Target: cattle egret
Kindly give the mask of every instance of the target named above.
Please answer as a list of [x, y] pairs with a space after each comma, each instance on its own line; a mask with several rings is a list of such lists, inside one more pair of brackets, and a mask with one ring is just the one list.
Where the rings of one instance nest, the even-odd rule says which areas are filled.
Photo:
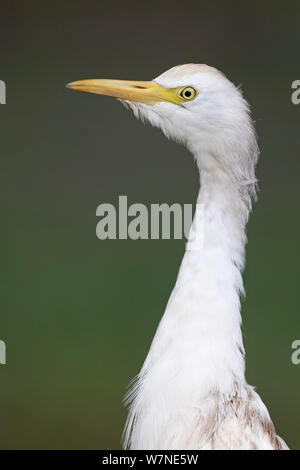
[[241, 330], [240, 296], [243, 292], [242, 272], [244, 265], [246, 237], [245, 228], [256, 192], [255, 168], [259, 154], [255, 132], [248, 105], [241, 93], [221, 72], [210, 66], [198, 64], [187, 64], [174, 67], [151, 81], [131, 81], [100, 79], [75, 81], [67, 85], [71, 89], [119, 98], [135, 115], [161, 129], [166, 136], [184, 144], [194, 156], [200, 175], [200, 190], [192, 229], [197, 231], [195, 224], [199, 207], [204, 209], [203, 242], [195, 249], [187, 249], [181, 265], [176, 283], [144, 364], [125, 400], [130, 407], [123, 438], [125, 448], [151, 450], [156, 449], [288, 449], [285, 443], [276, 433], [267, 409], [253, 387], [246, 382], [244, 352]]

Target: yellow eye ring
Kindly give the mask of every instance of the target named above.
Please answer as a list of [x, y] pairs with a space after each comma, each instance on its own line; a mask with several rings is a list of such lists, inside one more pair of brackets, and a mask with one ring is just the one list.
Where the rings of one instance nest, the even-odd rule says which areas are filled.
[[180, 92], [180, 97], [184, 99], [186, 101], [190, 101], [194, 99], [197, 95], [197, 91], [192, 87], [184, 87]]

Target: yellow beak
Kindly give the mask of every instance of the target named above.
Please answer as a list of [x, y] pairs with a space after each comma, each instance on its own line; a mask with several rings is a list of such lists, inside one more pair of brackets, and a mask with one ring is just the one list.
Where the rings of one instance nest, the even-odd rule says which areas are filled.
[[109, 96], [125, 100], [143, 103], [149, 105], [153, 105], [159, 102], [165, 101], [180, 105], [180, 100], [177, 96], [175, 89], [167, 89], [152, 81], [129, 81], [121, 80], [99, 79], [90, 79], [88, 80], [83, 80], [72, 82], [66, 85], [69, 88], [75, 90]]

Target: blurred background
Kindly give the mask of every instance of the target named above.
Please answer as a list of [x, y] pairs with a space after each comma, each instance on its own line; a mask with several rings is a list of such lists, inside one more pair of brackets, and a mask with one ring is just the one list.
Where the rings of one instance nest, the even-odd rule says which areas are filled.
[[174, 283], [185, 246], [185, 240], [100, 241], [96, 236], [96, 207], [103, 202], [117, 203], [119, 195], [128, 195], [128, 203], [194, 203], [198, 192], [198, 175], [192, 158], [185, 149], [166, 140], [160, 132], [135, 120], [117, 101], [99, 96], [71, 92], [63, 87], [68, 82], [84, 78], [152, 79], [173, 65], [189, 62], [207, 63], [220, 69], [237, 85], [241, 84], [255, 116], [261, 152], [258, 174], [260, 182], [260, 197], [248, 227], [249, 240], [245, 276], [247, 298], [243, 305], [243, 329], [247, 358], [247, 378], [257, 389], [269, 409], [277, 430], [291, 448], [300, 448], [300, 367], [291, 363], [291, 342], [300, 338], [299, 298], [299, 139], [300, 107], [291, 103], [291, 82], [300, 78], [299, 55], [300, 2], [175, 1], [152, 2], [54, 1], [13, 1], [1, 4], [0, 35], [0, 78], [7, 83], [7, 104], [0, 106], [1, 224], [0, 337], [7, 345], [7, 364], [0, 366], [0, 446], [4, 449], [62, 449], [119, 448], [126, 411], [121, 402], [128, 383], [141, 367]]

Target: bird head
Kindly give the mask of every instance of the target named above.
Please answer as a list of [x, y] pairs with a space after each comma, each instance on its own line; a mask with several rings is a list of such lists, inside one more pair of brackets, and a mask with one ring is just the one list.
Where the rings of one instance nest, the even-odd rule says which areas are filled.
[[102, 79], [82, 80], [69, 83], [67, 87], [75, 90], [114, 97], [118, 99], [131, 109], [136, 117], [149, 122], [154, 126], [160, 128], [166, 136], [184, 144], [195, 156], [200, 169], [213, 169], [223, 171], [246, 180], [254, 180], [254, 168], [258, 154], [256, 143], [255, 134], [249, 114], [249, 108], [239, 89], [225, 77], [223, 73], [212, 67], [201, 64], [185, 64], [170, 69], [151, 81], [133, 81]]

